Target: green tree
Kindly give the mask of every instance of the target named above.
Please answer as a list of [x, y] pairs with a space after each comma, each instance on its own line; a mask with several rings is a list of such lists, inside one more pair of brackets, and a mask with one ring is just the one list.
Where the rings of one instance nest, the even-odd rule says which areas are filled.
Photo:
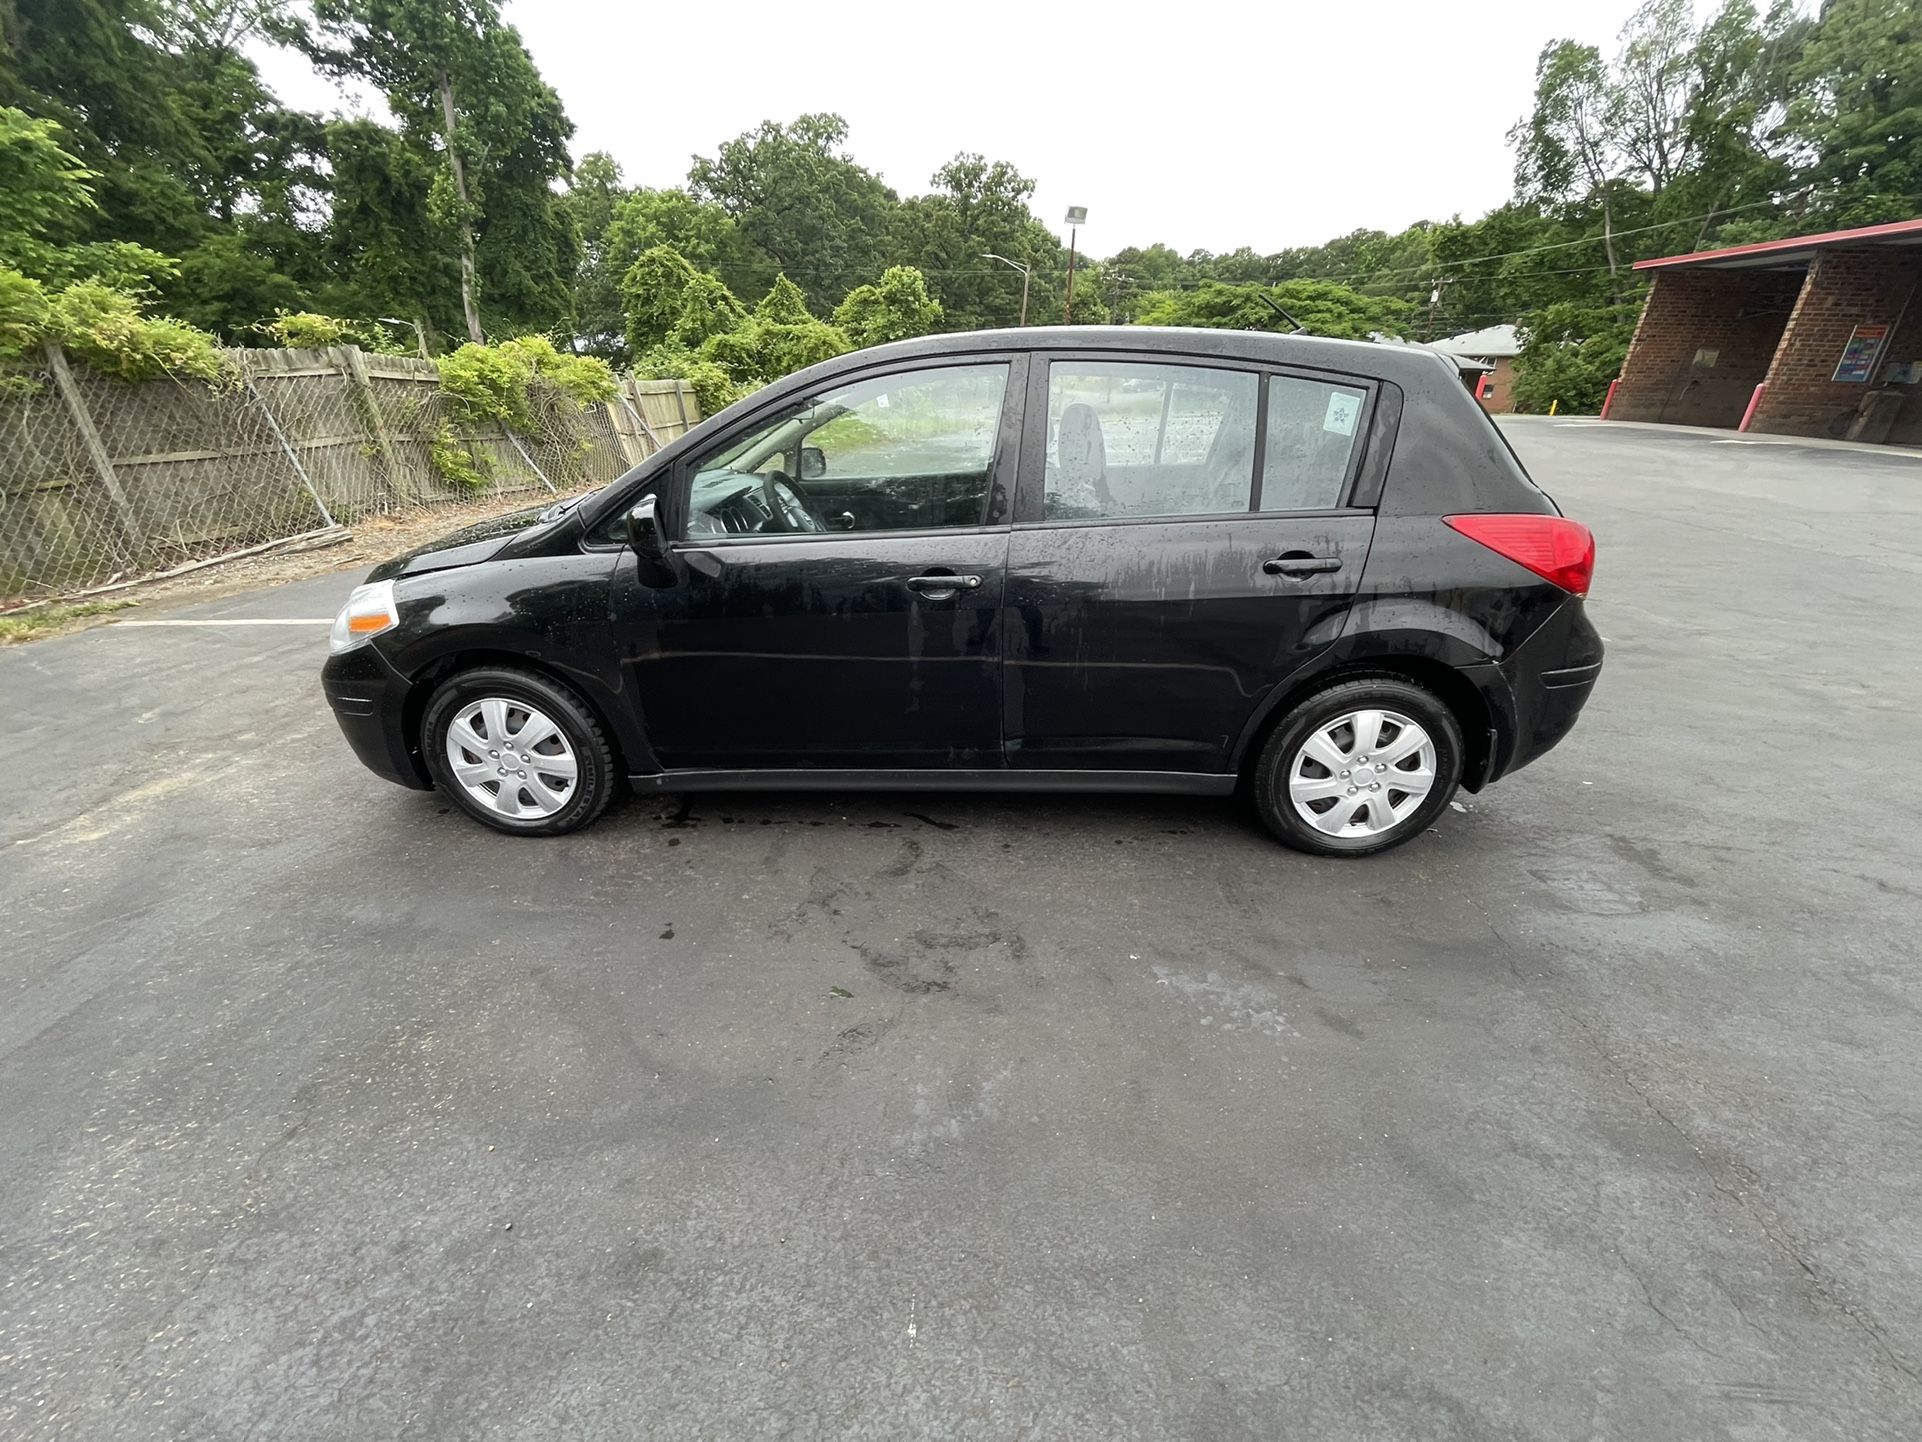
[[608, 236], [616, 207], [630, 193], [621, 183], [621, 169], [609, 153], [598, 151], [584, 155], [576, 165], [562, 204], [579, 244], [579, 264], [573, 287], [572, 331], [590, 353], [623, 361], [628, 358], [623, 337], [624, 316], [619, 287], [620, 278], [635, 256], [620, 264], [608, 252]]
[[1266, 283], [1274, 279], [1275, 266], [1269, 257], [1263, 256], [1246, 245], [1231, 252], [1219, 255], [1208, 255], [1206, 259], [1198, 262], [1196, 269], [1201, 278], [1232, 284]]
[[0, 264], [32, 278], [62, 284], [91, 277], [119, 289], [143, 290], [175, 273], [174, 260], [129, 242], [76, 240], [89, 231], [98, 209], [92, 191], [98, 176], [61, 145], [61, 127], [51, 121], [34, 119], [11, 107], [0, 107]]
[[878, 282], [860, 286], [849, 292], [834, 313], [834, 323], [856, 347], [865, 347], [925, 335], [939, 328], [943, 313], [941, 304], [932, 297], [921, 271], [909, 266], [894, 266], [885, 271]]
[[1597, 47], [1562, 40], [1546, 47], [1537, 63], [1535, 100], [1532, 112], [1509, 132], [1517, 151], [1516, 183], [1519, 196], [1548, 204], [1592, 197], [1600, 203], [1604, 252], [1610, 274], [1617, 273], [1622, 262], [1615, 241], [1617, 203], [1633, 161], [1625, 146], [1628, 105], [1623, 90], [1613, 81]]
[[716, 274], [737, 295], [757, 293], [769, 284], [775, 271], [741, 236], [732, 218], [716, 204], [699, 200], [682, 189], [612, 189], [605, 190], [612, 203], [593, 202], [577, 211], [582, 235], [582, 263], [576, 291], [576, 331], [590, 351], [623, 364], [639, 353], [628, 350], [625, 338], [626, 305], [621, 284], [643, 253], [667, 245], [698, 270]]
[[1698, 30], [1687, 53], [1688, 86], [1679, 126], [1681, 163], [1662, 189], [1654, 209], [1659, 218], [1675, 220], [1675, 228], [1657, 234], [1654, 252], [1704, 248], [1712, 243], [1739, 243], [1719, 232], [1733, 223], [1751, 232], [1739, 239], [1762, 239], [1791, 233], [1797, 224], [1777, 210], [1775, 199], [1792, 188], [1791, 143], [1778, 124], [1792, 95], [1792, 73], [1811, 25], [1787, 4], [1779, 2], [1763, 17], [1748, 0], [1729, 0]]
[[1815, 187], [1815, 206], [1827, 222], [1837, 225], [1861, 225], [1913, 216], [1922, 193], [1922, 16], [1913, 0], [1826, 0], [1793, 73], [1790, 126], [1814, 154], [1803, 177]]
[[585, 155], [575, 164], [566, 195], [566, 207], [585, 251], [608, 232], [616, 207], [632, 193], [621, 184], [622, 170], [608, 151], [594, 151]]
[[735, 222], [742, 236], [799, 284], [813, 305], [827, 306], [854, 281], [883, 269], [893, 213], [898, 203], [893, 191], [839, 149], [847, 137], [846, 121], [834, 114], [805, 114], [787, 126], [771, 121], [722, 145], [715, 158], [697, 158], [689, 174], [690, 189], [698, 197], [717, 203]]
[[334, 73], [362, 78], [382, 89], [408, 138], [438, 153], [441, 163], [431, 190], [432, 213], [451, 237], [459, 271], [462, 318], [470, 342], [484, 341], [481, 302], [513, 326], [550, 324], [565, 312], [564, 301], [573, 278], [575, 241], [554, 183], [569, 171], [566, 143], [573, 130], [554, 91], [542, 81], [516, 31], [502, 21], [495, 0], [314, 0], [315, 31], [307, 43], [318, 64]]
[[698, 199], [683, 188], [640, 189], [630, 192], [617, 205], [608, 230], [608, 252], [615, 261], [625, 258], [629, 264], [643, 251], [656, 245], [671, 245], [699, 268], [719, 274], [739, 296], [762, 292], [772, 281], [776, 270], [741, 234], [732, 217], [718, 204]]
[[684, 292], [697, 273], [692, 265], [673, 246], [657, 245], [640, 254], [619, 282], [623, 304], [625, 343], [636, 356], [668, 340], [679, 319]]
[[1433, 226], [1426, 222], [1419, 222], [1396, 234], [1362, 228], [1317, 246], [1293, 248], [1270, 257], [1270, 284], [1291, 279], [1318, 279], [1335, 281], [1367, 294], [1391, 296], [1411, 301], [1427, 297], [1434, 271]]
[[1560, 411], [1597, 412], [1610, 382], [1619, 375], [1634, 328], [1636, 306], [1593, 308], [1563, 301], [1527, 317], [1520, 331], [1523, 347], [1515, 362], [1514, 396], [1519, 409], [1541, 413], [1558, 403]]
[[184, 177], [192, 172], [205, 142], [179, 104], [165, 54], [135, 30], [152, 37], [165, 30], [166, 11], [142, 0], [13, 0], [3, 35], [7, 64], [0, 66], [0, 102], [61, 124], [64, 144], [95, 176], [99, 210], [84, 239], [125, 239], [171, 254], [188, 248], [201, 233], [204, 210]]
[[177, 280], [161, 284], [170, 309], [181, 318], [203, 329], [235, 336], [243, 327], [282, 310], [298, 310], [308, 303], [310, 290], [288, 274], [276, 257], [262, 249], [242, 228], [214, 232], [179, 259]]
[[56, 238], [71, 235], [88, 223], [95, 208], [91, 184], [98, 176], [60, 145], [61, 127], [52, 121], [37, 120], [16, 109], [0, 106], [0, 263], [34, 274], [41, 273], [56, 246]]
[[1111, 323], [1112, 317], [1108, 301], [1111, 290], [1100, 263], [1087, 256], [1077, 256], [1073, 276], [1072, 312], [1068, 306], [1069, 279], [1064, 249], [1036, 271], [1029, 318], [1033, 324], [1062, 324], [1093, 325]]
[[1014, 325], [1021, 315], [1022, 278], [1016, 269], [985, 257], [995, 253], [1018, 265], [1031, 264], [1056, 250], [1054, 239], [1036, 221], [1026, 205], [1036, 185], [1009, 164], [963, 151], [932, 175], [933, 191], [904, 201], [896, 212], [891, 248], [893, 259], [921, 270], [942, 310], [945, 329], [970, 330]]
[[428, 203], [436, 167], [435, 158], [396, 131], [368, 120], [347, 120], [328, 125], [325, 142], [332, 173], [331, 218], [324, 237], [330, 281], [320, 297], [323, 311], [373, 320], [386, 316], [420, 324], [431, 348], [438, 350], [440, 335], [463, 329], [457, 262]]
[[712, 335], [700, 346], [700, 357], [721, 366], [738, 385], [758, 386], [852, 349], [849, 338], [840, 330], [816, 318], [807, 308], [802, 290], [782, 274], [748, 317], [736, 327]]
[[802, 325], [814, 320], [801, 289], [782, 274], [777, 276], [772, 286], [753, 311], [754, 319], [773, 324]]
[[710, 338], [737, 330], [750, 319], [734, 293], [715, 274], [697, 271], [682, 290], [676, 319], [669, 338], [675, 345], [698, 346]]
[[1115, 309], [1120, 318], [1131, 319], [1138, 308], [1139, 298], [1149, 292], [1178, 289], [1190, 278], [1191, 270], [1184, 258], [1166, 244], [1155, 243], [1145, 247], [1125, 247], [1108, 258], [1105, 263], [1112, 275], [1120, 277], [1115, 289]]
[[669, 343], [693, 348], [714, 334], [734, 329], [748, 318], [745, 310], [716, 275], [698, 270], [673, 246], [657, 245], [639, 255], [622, 280], [625, 339], [631, 353], [637, 356]]
[[1189, 290], [1154, 293], [1144, 297], [1138, 323], [1151, 325], [1196, 326], [1291, 333], [1294, 328], [1263, 300], [1266, 296], [1293, 316], [1308, 334], [1362, 340], [1374, 333], [1399, 334], [1407, 324], [1410, 308], [1405, 302], [1386, 297], [1371, 297], [1329, 281], [1295, 280], [1273, 286], [1231, 285], [1211, 280]]
[[[138, 247], [192, 261], [177, 268], [162, 266], [131, 277], [158, 290], [168, 303], [232, 334], [261, 316], [244, 309], [265, 299], [257, 282], [271, 270], [271, 292], [282, 297], [310, 286], [323, 271], [318, 200], [325, 178], [318, 156], [320, 122], [278, 105], [243, 46], [282, 33], [279, 0], [11, 0], [0, 23], [6, 62], [0, 64], [0, 102], [62, 125], [62, 144], [89, 172], [97, 205], [77, 219], [66, 243]], [[95, 251], [101, 277], [129, 273], [108, 251]], [[255, 274], [250, 281], [235, 269], [242, 263]]]

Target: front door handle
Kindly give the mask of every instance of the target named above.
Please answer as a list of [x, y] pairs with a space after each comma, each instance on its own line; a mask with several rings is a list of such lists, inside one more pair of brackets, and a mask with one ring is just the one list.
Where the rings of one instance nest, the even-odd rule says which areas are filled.
[[1262, 563], [1262, 572], [1272, 576], [1300, 576], [1338, 571], [1342, 564], [1339, 557], [1318, 557], [1302, 552], [1291, 552]]
[[982, 576], [971, 574], [952, 574], [935, 573], [910, 577], [906, 583], [911, 589], [928, 596], [945, 596], [961, 590], [975, 590], [981, 587], [983, 580]]

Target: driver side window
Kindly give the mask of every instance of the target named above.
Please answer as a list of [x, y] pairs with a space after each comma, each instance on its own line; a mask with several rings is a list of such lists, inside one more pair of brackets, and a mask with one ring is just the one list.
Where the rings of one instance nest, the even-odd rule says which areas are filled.
[[725, 446], [700, 464], [692, 481], [687, 531], [689, 540], [718, 540], [806, 533], [874, 532], [983, 525], [996, 465], [1009, 366], [999, 362], [922, 369], [861, 379], [815, 396]]

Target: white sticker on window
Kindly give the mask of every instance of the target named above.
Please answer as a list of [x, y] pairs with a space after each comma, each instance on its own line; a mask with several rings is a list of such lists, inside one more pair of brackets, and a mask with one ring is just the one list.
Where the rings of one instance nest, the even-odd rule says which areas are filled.
[[1357, 423], [1360, 407], [1360, 397], [1352, 393], [1341, 391], [1332, 391], [1329, 396], [1323, 427], [1324, 431], [1352, 437]]

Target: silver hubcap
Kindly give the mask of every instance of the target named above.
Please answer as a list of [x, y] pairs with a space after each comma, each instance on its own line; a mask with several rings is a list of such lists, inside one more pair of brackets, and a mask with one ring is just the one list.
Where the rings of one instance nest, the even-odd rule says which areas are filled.
[[1288, 792], [1296, 813], [1319, 831], [1334, 836], [1377, 836], [1402, 823], [1420, 808], [1435, 784], [1437, 759], [1433, 740], [1416, 721], [1392, 711], [1362, 710], [1339, 716], [1310, 736], [1296, 753], [1289, 771]]
[[446, 734], [447, 761], [454, 776], [470, 796], [489, 809], [509, 818], [538, 818], [554, 814], [574, 795], [578, 780], [578, 761], [564, 734], [551, 719], [518, 700], [490, 697], [468, 703], [455, 715]]

